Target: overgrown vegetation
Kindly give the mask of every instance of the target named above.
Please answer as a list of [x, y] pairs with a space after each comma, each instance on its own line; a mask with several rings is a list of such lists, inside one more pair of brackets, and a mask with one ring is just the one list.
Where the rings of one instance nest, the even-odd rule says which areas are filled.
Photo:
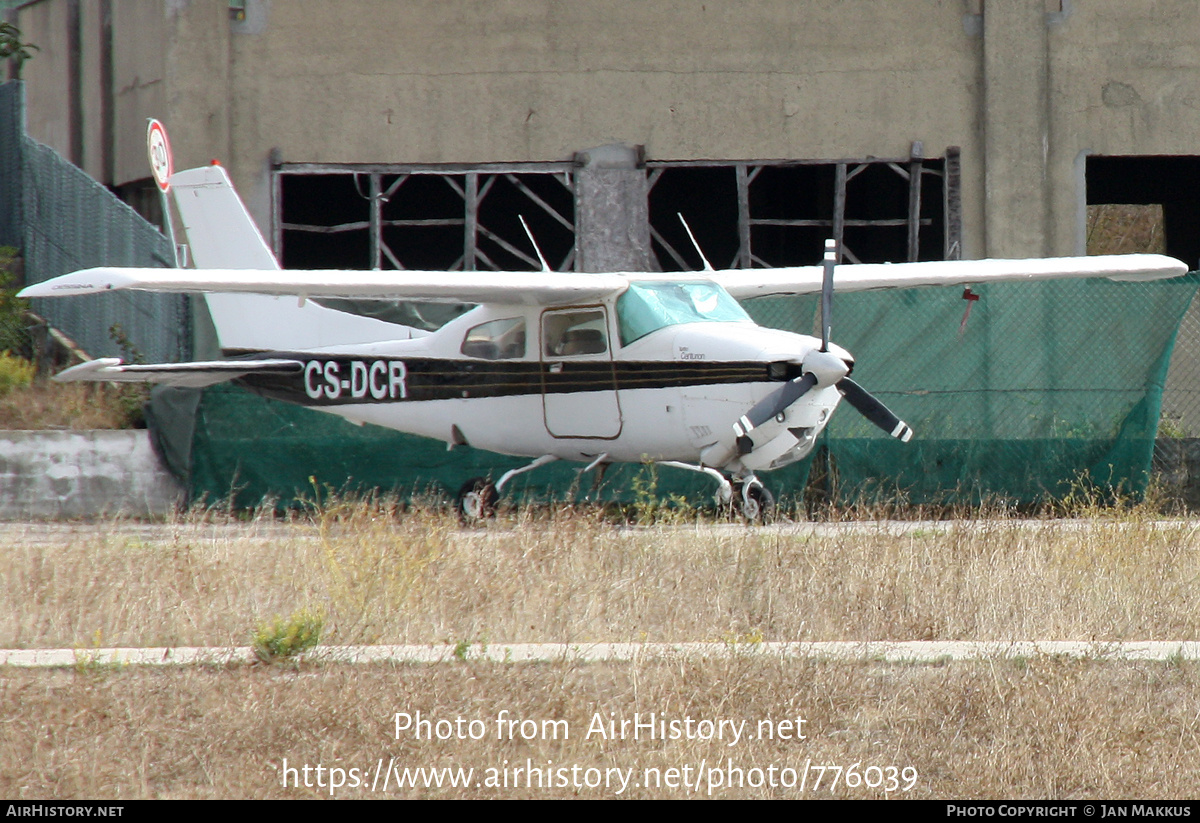
[[489, 637], [491, 642], [720, 641], [731, 637], [782, 640], [1178, 640], [1200, 634], [1200, 616], [1194, 608], [1196, 580], [1200, 580], [1200, 528], [1186, 520], [1164, 521], [1148, 506], [1106, 508], [1082, 493], [1069, 510], [1061, 503], [1053, 519], [1020, 519], [1010, 510], [962, 511], [956, 520], [863, 520], [864, 511], [826, 512], [829, 520], [764, 528], [706, 520], [695, 512], [687, 523], [634, 528], [608, 519], [599, 509], [517, 508], [482, 530], [463, 530], [450, 510], [345, 501], [288, 522], [266, 516], [237, 522], [210, 512], [164, 527], [110, 524], [91, 532], [68, 529], [53, 542], [10, 533], [0, 565], [0, 647], [72, 647], [89, 643], [98, 625], [112, 646], [244, 645], [247, 625], [277, 629], [287, 648], [318, 635], [322, 644], [455, 642]]
[[15, 389], [25, 388], [32, 383], [36, 370], [32, 363], [5, 350], [0, 352], [0, 399]]
[[1101, 204], [1087, 206], [1086, 246], [1088, 254], [1166, 253], [1165, 225], [1162, 204]]
[[4, 21], [0, 21], [0, 61], [11, 60], [15, 62], [15, 70], [14, 79], [21, 79], [24, 62], [32, 58], [35, 51], [40, 51], [40, 47], [34, 44], [22, 41], [22, 35], [20, 31], [14, 24]]
[[[36, 319], [29, 313], [29, 302], [15, 297], [21, 283], [22, 262], [17, 249], [0, 245], [0, 429], [21, 430], [57, 429], [108, 429], [139, 428], [145, 425], [144, 409], [149, 397], [148, 387], [141, 384], [59, 384], [39, 376], [35, 358], [46, 356], [44, 351], [34, 352], [37, 347], [31, 334]], [[140, 354], [117, 325], [110, 332], [131, 361]], [[52, 356], [45, 370], [55, 367], [61, 362]]]
[[[919, 777], [907, 794], [825, 783], [802, 793], [764, 783], [713, 787], [715, 797], [1175, 798], [1195, 791], [1200, 740], [1195, 733], [1200, 666], [1187, 660], [1121, 663], [1035, 658], [921, 665], [781, 659], [757, 651], [763, 641], [1061, 639], [1094, 641], [1193, 639], [1200, 627], [1194, 604], [1200, 572], [1200, 528], [1187, 521], [1161, 521], [1147, 507], [1094, 509], [1081, 501], [1068, 519], [1019, 519], [1004, 511], [976, 512], [948, 522], [838, 521], [753, 529], [731, 524], [619, 527], [590, 511], [515, 508], [483, 531], [462, 530], [449, 512], [341, 499], [287, 523], [266, 517], [236, 522], [207, 511], [161, 526], [122, 522], [43, 529], [8, 526], [0, 562], [0, 647], [80, 648], [77, 667], [52, 672], [0, 669], [0, 691], [8, 717], [0, 748], [0, 792], [10, 798], [129, 797], [612, 797], [612, 789], [547, 785], [405, 787], [368, 781], [336, 788], [284, 784], [283, 766], [373, 766], [383, 754], [407, 766], [485, 768], [518, 763], [642, 770], [731, 763], [744, 770], [820, 765], [913, 768]], [[93, 665], [87, 651], [99, 645], [127, 646], [242, 645], [247, 625], [257, 625], [261, 660], [290, 661], [314, 644], [389, 643], [450, 644], [460, 663], [432, 666], [335, 665], [188, 667], [147, 670]], [[734, 652], [721, 657], [607, 664], [489, 664], [476, 659], [476, 646], [523, 642], [589, 643], [607, 640], [722, 641]], [[736, 744], [699, 739], [639, 740], [585, 735], [595, 719], [632, 720], [633, 712], [757, 723], [804, 718], [804, 741], [749, 735]], [[395, 737], [396, 713], [489, 723], [484, 739]], [[495, 719], [500, 717], [569, 723], [570, 736], [496, 739]], [[659, 787], [633, 782], [623, 797], [687, 797], [683, 781]]]

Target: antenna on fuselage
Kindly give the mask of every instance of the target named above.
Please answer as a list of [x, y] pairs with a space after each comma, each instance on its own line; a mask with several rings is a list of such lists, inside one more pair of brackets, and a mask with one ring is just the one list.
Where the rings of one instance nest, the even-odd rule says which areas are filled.
[[701, 250], [688, 224], [681, 213], [676, 212], [693, 246], [701, 258], [705, 271], [714, 271], [713, 267]]
[[520, 221], [529, 239], [540, 262], [543, 272], [548, 272], [552, 271], [542, 253], [535, 240], [531, 231], [522, 215], [518, 215]]

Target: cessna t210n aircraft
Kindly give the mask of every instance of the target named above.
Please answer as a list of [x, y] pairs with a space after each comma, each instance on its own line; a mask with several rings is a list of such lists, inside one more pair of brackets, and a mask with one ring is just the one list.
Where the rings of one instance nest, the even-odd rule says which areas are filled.
[[[835, 254], [828, 247], [824, 266], [694, 272], [686, 274], [550, 272], [499, 272], [281, 270], [222, 168], [216, 165], [171, 174], [168, 182], [188, 237], [194, 269], [93, 268], [28, 287], [21, 296], [41, 298], [130, 289], [204, 294], [226, 359], [178, 364], [126, 365], [116, 358], [95, 359], [59, 374], [59, 380], [147, 381], [196, 387], [232, 380], [264, 396], [316, 408], [348, 419], [532, 460], [527, 466], [505, 473], [496, 481], [471, 479], [459, 494], [460, 512], [469, 520], [485, 517], [511, 477], [556, 460], [578, 461], [595, 470], [614, 462], [653, 462], [706, 473], [717, 483], [719, 501], [737, 504], [746, 518], [756, 520], [771, 501], [757, 475], [804, 458], [842, 399], [889, 434], [908, 441], [913, 431], [849, 377], [854, 357], [828, 340]], [[838, 291], [1054, 278], [1157, 279], [1185, 274], [1183, 263], [1157, 254], [1103, 257], [837, 266]], [[823, 293], [821, 338], [759, 327], [736, 301], [754, 296]], [[477, 304], [432, 333], [340, 309], [359, 298]]]

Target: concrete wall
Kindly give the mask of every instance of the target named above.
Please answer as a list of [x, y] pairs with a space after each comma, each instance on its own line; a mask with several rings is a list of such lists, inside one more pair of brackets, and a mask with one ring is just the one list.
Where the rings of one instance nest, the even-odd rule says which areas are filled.
[[[580, 150], [611, 143], [644, 145], [651, 160], [905, 157], [918, 139], [931, 157], [961, 145], [965, 257], [1080, 253], [1084, 214], [1083, 158], [1088, 154], [1200, 154], [1200, 3], [1190, 0], [1129, 3], [1124, 0], [619, 0], [521, 0], [484, 4], [469, 0], [248, 0], [246, 20], [234, 23], [225, 0], [121, 0], [113, 3], [116, 184], [144, 176], [145, 116], [159, 116], [172, 132], [179, 168], [221, 159], [262, 225], [270, 212], [270, 153], [288, 162], [462, 163], [567, 160]], [[62, 144], [62, 18], [71, 0], [40, 0], [19, 12], [19, 22], [44, 50], [27, 64], [31, 131], [40, 139]]]
[[1049, 159], [1047, 187], [1053, 216], [1051, 249], [1057, 253], [1082, 253], [1084, 246], [1082, 159], [1088, 155], [1200, 155], [1200, 4], [1192, 0], [1158, 0], [1148, 3], [1123, 3], [1118, 0], [1073, 0], [1061, 22], [1050, 26], [1049, 74], [1051, 78]]
[[[482, 7], [470, 0], [431, 0], [399, 4], [380, 0], [343, 4], [306, 1], [265, 5], [265, 21], [252, 32], [233, 34], [233, 175], [245, 192], [262, 183], [262, 162], [272, 146], [284, 161], [448, 163], [568, 160], [579, 150], [610, 143], [645, 145], [647, 158], [663, 160], [776, 158], [907, 157], [913, 140], [922, 140], [932, 154], [965, 142], [967, 163], [979, 164], [972, 89], [977, 83], [979, 40], [964, 33], [960, 4], [905, 0], [894, 2], [646, 2], [642, 0], [525, 0]], [[978, 198], [966, 204], [968, 225], [980, 222]]]
[[182, 491], [173, 477], [161, 466], [145, 431], [78, 431], [46, 432], [0, 431], [0, 519], [64, 518], [122, 514], [141, 517], [166, 515], [173, 511], [182, 497]]
[[166, 118], [170, 111], [166, 81], [167, 33], [162, 0], [115, 0], [112, 8], [113, 50], [114, 166], [111, 184], [120, 185], [149, 176], [146, 142], [147, 118]]
[[26, 120], [29, 133], [68, 158], [71, 154], [70, 111], [68, 96], [70, 81], [68, 22], [68, 4], [59, 0], [41, 0], [23, 7], [16, 17], [24, 42], [35, 44], [40, 48], [24, 65], [23, 75], [26, 85]]

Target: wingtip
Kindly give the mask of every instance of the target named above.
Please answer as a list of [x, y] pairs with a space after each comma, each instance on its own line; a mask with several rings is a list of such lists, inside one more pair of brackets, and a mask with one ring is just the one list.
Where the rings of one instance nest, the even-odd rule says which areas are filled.
[[28, 286], [20, 291], [17, 296], [24, 299], [58, 297], [98, 293], [126, 287], [131, 281], [128, 276], [122, 276], [119, 270], [108, 268], [93, 268], [74, 272]]
[[59, 382], [95, 381], [106, 379], [105, 374], [109, 369], [121, 366], [123, 362], [121, 358], [107, 357], [88, 361], [69, 368], [52, 377], [52, 381]]

